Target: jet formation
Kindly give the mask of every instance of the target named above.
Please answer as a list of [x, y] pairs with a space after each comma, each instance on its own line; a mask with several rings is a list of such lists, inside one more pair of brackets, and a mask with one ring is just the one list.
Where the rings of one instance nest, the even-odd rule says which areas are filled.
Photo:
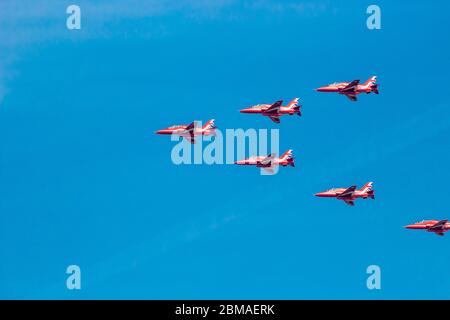
[[[368, 94], [371, 93], [379, 94], [377, 80], [377, 76], [372, 76], [365, 82], [361, 84], [359, 80], [354, 80], [350, 82], [337, 82], [317, 88], [316, 91], [321, 92], [334, 92], [345, 96], [352, 101], [357, 101], [357, 95], [364, 93]], [[241, 113], [254, 114], [258, 114], [267, 117], [277, 124], [281, 122], [280, 117], [284, 115], [302, 115], [301, 110], [302, 106], [299, 102], [299, 98], [295, 98], [283, 107], [283, 101], [279, 100], [271, 104], [259, 104], [246, 108], [240, 110]], [[334, 188], [321, 192], [316, 193], [315, 196], [323, 198], [335, 198], [344, 202], [350, 206], [355, 206], [355, 199], [375, 199], [375, 192], [373, 189], [373, 182], [368, 182], [358, 190], [356, 184], [347, 188]], [[203, 126], [197, 126], [197, 120], [187, 125], [177, 125], [169, 127], [156, 131], [157, 134], [172, 135], [179, 135], [194, 145], [197, 136], [216, 135], [216, 127], [213, 118]], [[276, 166], [288, 166], [295, 167], [294, 158], [292, 149], [290, 149], [279, 157], [274, 153], [264, 156], [254, 156], [241, 160], [235, 162], [236, 165], [249, 166], [254, 166], [261, 168], [270, 173], [273, 173]], [[424, 220], [404, 227], [408, 229], [425, 230], [441, 236], [450, 229], [450, 223], [446, 220]]]

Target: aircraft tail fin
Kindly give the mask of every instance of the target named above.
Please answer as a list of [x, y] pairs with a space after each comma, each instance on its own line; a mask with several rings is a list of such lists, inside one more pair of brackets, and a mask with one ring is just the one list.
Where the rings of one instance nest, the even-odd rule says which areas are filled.
[[377, 77], [378, 76], [373, 76], [369, 78], [364, 84], [365, 86], [370, 85], [374, 85], [376, 83]]
[[289, 108], [294, 108], [292, 107], [297, 106], [299, 99], [297, 98], [295, 98], [289, 102], [287, 106]]
[[287, 161], [290, 166], [294, 167], [295, 165], [294, 161], [295, 159], [293, 155], [293, 150], [291, 149], [289, 149], [281, 156], [281, 160], [286, 161]]
[[367, 88], [367, 87], [371, 89], [371, 92], [374, 92], [375, 94], [379, 94], [378, 88], [378, 84], [376, 84], [377, 78], [377, 76], [373, 76], [367, 80], [364, 84], [365, 87]]
[[368, 192], [373, 191], [372, 186], [373, 188], [373, 182], [369, 182], [365, 184], [365, 185], [359, 190], [363, 192], [367, 192], [370, 193]]
[[210, 119], [212, 120], [207, 121], [203, 127], [202, 126], [203, 131], [207, 132], [214, 133], [216, 128], [218, 128], [215, 125], [215, 119]]

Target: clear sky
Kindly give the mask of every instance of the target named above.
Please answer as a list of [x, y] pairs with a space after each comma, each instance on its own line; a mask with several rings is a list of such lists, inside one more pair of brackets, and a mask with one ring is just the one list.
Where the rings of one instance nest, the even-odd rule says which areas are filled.
[[[113, 299], [392, 299], [450, 299], [450, 234], [441, 238], [423, 231], [407, 230], [402, 226], [424, 219], [449, 219], [450, 108], [449, 87], [449, 1], [145, 1], [7, 1], [0, 1], [0, 298]], [[168, 137], [155, 135], [153, 131], [170, 125], [214, 118], [220, 128], [279, 128], [281, 150], [292, 148], [296, 156], [296, 168], [283, 168], [274, 176], [261, 176], [256, 168], [227, 165], [173, 165], [170, 155], [174, 143]], [[283, 117], [280, 126], [258, 115], [239, 114], [238, 110], [253, 104], [300, 97], [304, 117]], [[380, 94], [362, 95], [356, 104], [337, 94], [315, 93], [314, 88], [336, 81], [364, 80], [377, 74]], [[318, 199], [312, 194], [333, 187], [359, 186], [374, 180], [376, 200], [357, 200], [355, 208], [333, 199]], [[73, 264], [81, 266], [82, 290], [69, 291], [66, 287], [66, 267]], [[73, 2], [81, 7], [81, 30], [66, 29], [66, 7]], [[381, 31], [366, 28], [366, 7], [374, 2], [381, 7]], [[366, 289], [366, 269], [370, 265], [381, 266], [381, 290]]]

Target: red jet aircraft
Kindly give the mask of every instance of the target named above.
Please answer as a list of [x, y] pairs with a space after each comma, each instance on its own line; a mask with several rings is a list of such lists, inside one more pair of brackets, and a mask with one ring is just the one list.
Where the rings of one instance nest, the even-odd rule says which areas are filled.
[[176, 125], [163, 129], [156, 131], [157, 134], [176, 135], [184, 137], [185, 139], [189, 141], [193, 144], [195, 143], [195, 136], [204, 135], [215, 135], [215, 131], [216, 127], [214, 121], [216, 120], [212, 119], [208, 121], [202, 128], [197, 125], [197, 120], [188, 125]]
[[449, 220], [426, 220], [405, 226], [405, 228], [410, 229], [423, 229], [427, 231], [428, 232], [432, 232], [436, 234], [436, 235], [443, 236], [445, 232], [447, 232], [450, 228], [450, 222], [447, 221]]
[[322, 192], [316, 193], [315, 196], [320, 197], [333, 197], [343, 201], [350, 206], [354, 206], [354, 202], [357, 198], [361, 198], [365, 199], [369, 198], [374, 199], [374, 191], [372, 188], [373, 182], [369, 182], [357, 191], [356, 186], [352, 186], [348, 188], [335, 188]]
[[274, 173], [273, 168], [278, 165], [285, 166], [289, 165], [293, 167], [295, 166], [294, 163], [293, 150], [288, 150], [279, 158], [274, 155], [276, 154], [272, 154], [265, 156], [256, 156], [252, 157], [242, 160], [236, 161], [235, 164], [240, 165], [254, 165], [257, 167], [262, 168], [266, 171], [270, 173]]
[[254, 113], [261, 114], [264, 116], [268, 116], [272, 121], [276, 123], [280, 123], [280, 116], [287, 114], [291, 115], [296, 114], [301, 116], [301, 112], [300, 108], [303, 106], [298, 104], [299, 98], [295, 98], [286, 106], [282, 106], [282, 100], [277, 101], [272, 104], [260, 104], [247, 108], [240, 110], [241, 113]]
[[363, 84], [359, 84], [360, 80], [355, 80], [349, 83], [347, 82], [335, 83], [315, 89], [320, 92], [336, 92], [344, 95], [353, 101], [357, 101], [357, 94], [364, 93], [368, 94], [372, 92], [379, 94], [378, 88], [378, 84], [376, 84], [376, 76], [374, 76], [369, 79]]

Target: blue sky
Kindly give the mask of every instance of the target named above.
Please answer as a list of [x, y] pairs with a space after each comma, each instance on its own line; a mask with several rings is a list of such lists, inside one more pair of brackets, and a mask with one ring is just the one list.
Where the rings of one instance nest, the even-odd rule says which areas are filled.
[[[382, 30], [370, 31], [366, 27], [368, 1], [146, 1], [113, 1], [38, 1], [2, 1], [0, 8], [0, 298], [61, 299], [450, 299], [450, 270], [449, 238], [401, 228], [418, 220], [450, 218], [448, 203], [450, 113], [448, 91], [449, 82], [448, 1], [375, 1], [382, 11]], [[260, 176], [258, 169], [224, 165], [173, 165], [170, 155], [174, 142], [152, 132], [172, 124], [215, 118], [219, 128], [280, 128], [280, 149], [294, 148], [297, 167], [282, 168], [276, 176]], [[301, 97], [304, 117], [285, 117], [279, 126], [262, 117], [238, 113], [240, 107]], [[356, 104], [338, 95], [314, 92], [314, 88], [336, 81], [363, 80], [377, 74], [381, 95], [362, 95]], [[374, 180], [376, 200], [357, 201], [355, 208], [331, 199], [314, 198], [313, 193], [332, 187], [360, 185]], [[82, 9], [82, 30], [70, 31], [65, 28], [67, 5], [77, 3]], [[70, 291], [65, 287], [67, 265], [78, 264], [82, 271], [82, 290]], [[373, 264], [381, 266], [382, 290], [366, 289], [366, 267]]]

